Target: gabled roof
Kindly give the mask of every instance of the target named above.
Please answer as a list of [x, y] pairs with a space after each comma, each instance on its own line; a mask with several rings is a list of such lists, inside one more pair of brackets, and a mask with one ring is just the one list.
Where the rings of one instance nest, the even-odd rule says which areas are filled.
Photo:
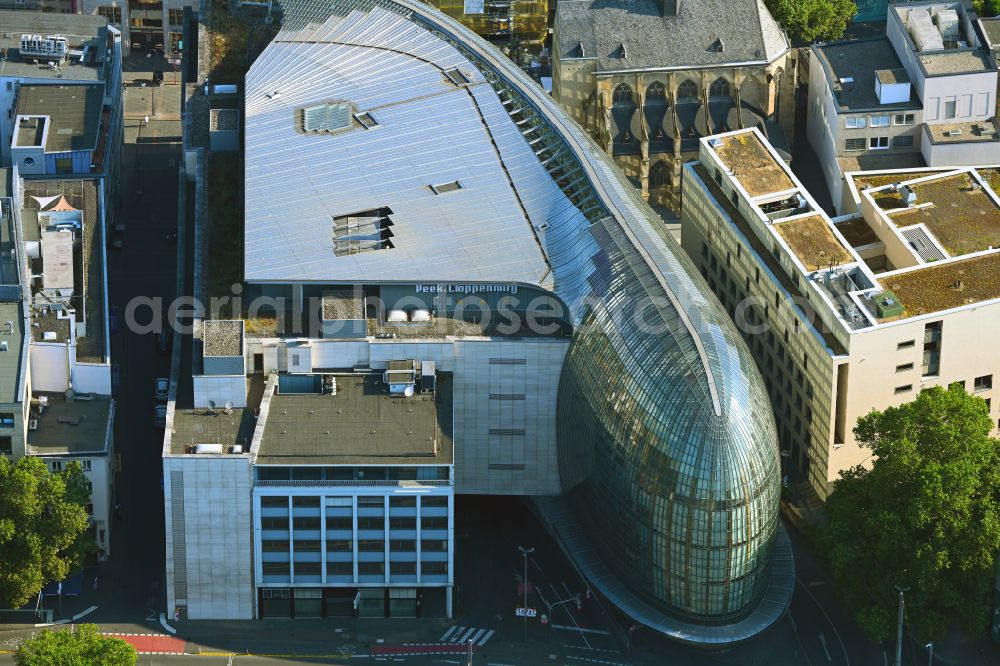
[[[714, 66], [731, 63], [774, 60], [789, 50], [789, 42], [781, 29], [760, 0], [691, 0], [681, 3], [677, 16], [662, 16], [661, 3], [655, 0], [560, 0], [557, 7], [554, 31], [561, 58], [594, 58], [598, 60], [598, 71], [607, 71], [690, 66]], [[626, 59], [617, 55], [623, 45], [627, 53]], [[581, 46], [585, 56], [579, 55]]]

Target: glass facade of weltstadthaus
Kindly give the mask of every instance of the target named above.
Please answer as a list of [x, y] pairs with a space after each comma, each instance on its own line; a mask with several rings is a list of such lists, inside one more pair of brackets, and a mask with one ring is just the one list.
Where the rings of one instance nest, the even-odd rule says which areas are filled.
[[[779, 457], [773, 416], [760, 377], [751, 356], [717, 302], [692, 280], [687, 286], [699, 297], [700, 334], [705, 356], [701, 356], [688, 329], [665, 297], [649, 302], [651, 279], [635, 269], [634, 249], [617, 241], [615, 230], [607, 225], [594, 236], [607, 235], [601, 244], [607, 252], [606, 278], [606, 291], [583, 319], [566, 358], [559, 389], [558, 424], [560, 474], [565, 486], [577, 485], [570, 493], [578, 517], [605, 565], [641, 598], [659, 610], [691, 622], [722, 625], [748, 616], [767, 587], [769, 558], [778, 525]], [[719, 414], [714, 407], [704, 357], [718, 391]]]

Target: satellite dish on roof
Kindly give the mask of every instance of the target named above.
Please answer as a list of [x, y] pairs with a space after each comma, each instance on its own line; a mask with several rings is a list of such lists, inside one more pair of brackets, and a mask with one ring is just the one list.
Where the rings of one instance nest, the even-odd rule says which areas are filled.
[[407, 397], [412, 397], [414, 394], [415, 390], [413, 385], [407, 385], [405, 389], [404, 390], [404, 395]]
[[232, 401], [227, 401], [225, 404], [224, 410], [227, 415], [231, 414], [233, 410], [233, 405]]

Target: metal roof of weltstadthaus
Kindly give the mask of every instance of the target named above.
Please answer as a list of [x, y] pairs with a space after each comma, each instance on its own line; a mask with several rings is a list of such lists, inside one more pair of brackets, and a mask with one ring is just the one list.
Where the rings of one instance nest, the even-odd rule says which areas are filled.
[[[535, 230], [541, 223], [581, 215], [548, 175], [484, 76], [459, 51], [423, 28], [385, 11], [381, 21], [334, 21], [279, 35], [248, 72], [246, 104], [246, 195], [245, 274], [247, 281], [502, 281], [551, 286], [551, 270]], [[345, 256], [334, 256], [333, 217], [389, 207], [393, 248]], [[360, 123], [335, 133], [303, 133], [298, 126], [302, 109], [327, 102], [350, 102], [358, 114], [367, 111], [379, 125], [367, 130]], [[470, 83], [456, 86], [444, 73], [459, 68]], [[437, 195], [430, 186], [459, 182], [461, 189]]]

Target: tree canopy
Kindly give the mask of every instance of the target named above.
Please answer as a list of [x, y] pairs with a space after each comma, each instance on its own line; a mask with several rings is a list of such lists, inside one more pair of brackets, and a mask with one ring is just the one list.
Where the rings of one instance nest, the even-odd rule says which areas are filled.
[[1000, 547], [1000, 442], [988, 436], [993, 424], [985, 401], [969, 394], [958, 384], [947, 390], [937, 387], [922, 391], [914, 401], [882, 412], [874, 411], [859, 420], [853, 433], [861, 446], [869, 448], [876, 458], [869, 471], [860, 466], [843, 471], [827, 503], [828, 523], [819, 533], [820, 542], [830, 558], [834, 579], [845, 600], [871, 638], [879, 642], [893, 635], [897, 616], [898, 586], [911, 589], [906, 593], [907, 622], [921, 640], [939, 639], [952, 625], [977, 634], [987, 626], [992, 598], [993, 560]]
[[829, 41], [839, 39], [843, 34], [848, 24], [858, 10], [853, 0], [766, 0], [766, 5], [776, 20], [781, 24], [792, 39], [797, 42], [810, 43], [817, 41]]
[[50, 473], [42, 460], [26, 455], [14, 463], [0, 456], [0, 605], [15, 608], [22, 606], [34, 597], [48, 582], [64, 579], [69, 573], [81, 569], [85, 558], [94, 548], [94, 543], [87, 533], [88, 519], [85, 507], [90, 498], [86, 480], [78, 463], [72, 461], [62, 473]]
[[15, 655], [15, 663], [19, 666], [91, 666], [98, 663], [104, 666], [135, 666], [138, 657], [134, 647], [122, 639], [100, 635], [96, 625], [84, 624], [76, 627], [75, 631], [68, 629], [54, 631], [46, 630], [26, 641], [20, 646]]

